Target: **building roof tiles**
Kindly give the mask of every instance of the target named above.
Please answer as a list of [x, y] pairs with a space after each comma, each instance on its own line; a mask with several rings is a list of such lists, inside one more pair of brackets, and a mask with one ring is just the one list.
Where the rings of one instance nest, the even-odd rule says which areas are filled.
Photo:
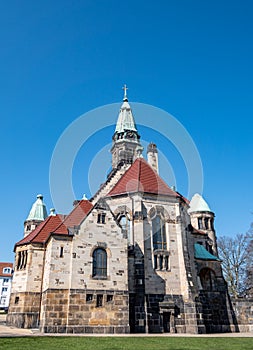
[[69, 235], [68, 228], [73, 227], [79, 225], [86, 216], [90, 210], [94, 206], [87, 200], [80, 200], [71, 212], [70, 214], [65, 217], [59, 214], [47, 217], [42, 223], [37, 226], [35, 230], [34, 230], [20, 241], [16, 243], [16, 246], [32, 243], [45, 243], [48, 239], [51, 234], [56, 234]]
[[73, 209], [69, 215], [67, 215], [60, 225], [54, 230], [54, 233], [61, 234], [68, 234], [68, 227], [72, 227], [80, 225], [80, 224], [87, 215], [93, 206], [88, 200], [80, 200], [76, 206]]
[[48, 238], [51, 232], [52, 232], [61, 224], [64, 217], [65, 216], [61, 215], [58, 214], [54, 216], [49, 216], [41, 223], [34, 230], [21, 240], [15, 244], [17, 245], [15, 246], [32, 243], [45, 243]]
[[114, 196], [128, 193], [141, 192], [159, 195], [166, 195], [176, 197], [181, 197], [178, 193], [172, 190], [161, 178], [143, 158], [137, 158], [132, 165], [119, 180], [116, 184], [110, 191], [107, 196]]

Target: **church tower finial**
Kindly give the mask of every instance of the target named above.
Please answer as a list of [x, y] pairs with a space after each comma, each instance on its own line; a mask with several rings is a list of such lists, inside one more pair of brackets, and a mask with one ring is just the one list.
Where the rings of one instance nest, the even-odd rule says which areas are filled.
[[127, 88], [126, 83], [123, 88], [124, 92], [124, 96], [123, 103], [120, 109], [113, 137], [113, 144], [111, 149], [112, 157], [112, 165], [113, 169], [117, 168], [121, 164], [129, 164], [133, 163], [136, 158], [140, 157], [142, 152], [143, 148], [140, 143], [140, 136], [138, 133], [135, 123], [133, 115], [132, 110], [128, 102], [127, 93]]
[[124, 96], [123, 101], [128, 101], [127, 92], [128, 88], [125, 83], [124, 86], [122, 88], [124, 91]]

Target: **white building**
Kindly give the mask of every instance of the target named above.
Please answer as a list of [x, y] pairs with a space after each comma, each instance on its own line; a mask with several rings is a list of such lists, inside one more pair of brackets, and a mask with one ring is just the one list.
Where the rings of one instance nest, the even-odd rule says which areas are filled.
[[12, 263], [0, 262], [0, 309], [2, 309], [7, 310], [9, 305], [10, 296], [12, 281], [13, 264]]

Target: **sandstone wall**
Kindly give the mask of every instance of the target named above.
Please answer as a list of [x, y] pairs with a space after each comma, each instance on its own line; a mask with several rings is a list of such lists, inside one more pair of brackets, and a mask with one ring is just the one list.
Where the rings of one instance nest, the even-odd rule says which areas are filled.
[[58, 290], [49, 290], [43, 293], [42, 310], [41, 331], [48, 333], [129, 333], [128, 303], [128, 293], [124, 291], [98, 290], [99, 291], [89, 290]]
[[19, 328], [37, 328], [39, 324], [39, 320], [41, 300], [41, 294], [32, 292], [23, 292], [19, 293], [15, 293], [11, 294], [10, 305], [6, 321], [7, 325], [15, 326]]
[[231, 300], [232, 304], [235, 314], [237, 324], [237, 328], [236, 330], [240, 332], [253, 332], [253, 298], [240, 298], [238, 299], [233, 299]]

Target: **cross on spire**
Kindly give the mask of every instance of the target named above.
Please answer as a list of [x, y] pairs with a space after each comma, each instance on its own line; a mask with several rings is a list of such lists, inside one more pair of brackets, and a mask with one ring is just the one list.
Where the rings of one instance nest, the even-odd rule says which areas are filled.
[[127, 87], [125, 83], [124, 86], [122, 88], [124, 91], [124, 96], [123, 101], [128, 101], [127, 94], [128, 87]]

